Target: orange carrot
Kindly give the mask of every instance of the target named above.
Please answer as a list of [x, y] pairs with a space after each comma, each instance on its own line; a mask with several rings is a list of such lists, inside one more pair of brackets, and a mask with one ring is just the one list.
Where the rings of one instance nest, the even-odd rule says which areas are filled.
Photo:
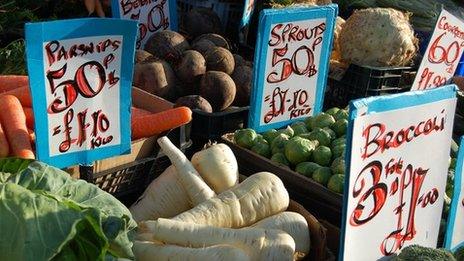
[[13, 156], [30, 159], [34, 159], [35, 157], [31, 147], [30, 138], [26, 125], [26, 118], [22, 107], [20, 102], [15, 96], [9, 95], [2, 95], [0, 98], [0, 122], [4, 129], [11, 150], [10, 154]]
[[163, 132], [171, 129], [179, 127], [186, 124], [190, 122], [192, 117], [192, 111], [187, 107], [184, 106], [180, 107], [174, 108], [161, 112], [142, 116], [134, 118], [131, 123], [132, 139], [135, 140], [140, 138], [149, 137]]
[[6, 136], [4, 132], [1, 123], [0, 126], [0, 158], [3, 158], [8, 156], [9, 154], [9, 145]]
[[9, 91], [1, 94], [0, 95], [12, 95], [18, 98], [23, 107], [24, 106], [27, 107], [32, 107], [32, 100], [30, 92], [28, 86], [24, 86]]
[[28, 78], [28, 76], [22, 75], [0, 75], [0, 93], [6, 92], [20, 87], [27, 86], [29, 85]]
[[33, 145], [34, 147], [35, 139], [35, 134], [34, 130], [28, 128], [28, 132], [32, 147]]
[[152, 112], [142, 109], [135, 107], [131, 107], [131, 119], [137, 118], [141, 116], [148, 115], [152, 114]]
[[26, 126], [30, 129], [34, 129], [34, 117], [32, 108], [28, 107], [23, 107], [24, 113], [25, 113], [26, 121]]

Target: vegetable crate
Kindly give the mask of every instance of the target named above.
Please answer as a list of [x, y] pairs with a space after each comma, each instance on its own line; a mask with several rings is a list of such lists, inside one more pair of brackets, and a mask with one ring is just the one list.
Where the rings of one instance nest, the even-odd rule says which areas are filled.
[[233, 133], [222, 135], [222, 142], [226, 143], [233, 151], [237, 159], [240, 173], [244, 175], [251, 175], [258, 172], [264, 171], [268, 171], [278, 176], [283, 182], [289, 192], [291, 197], [300, 203], [312, 213], [317, 213], [317, 217], [328, 221], [334, 224], [340, 224], [342, 205], [342, 195], [331, 191], [312, 180], [287, 168], [279, 166], [270, 160], [255, 153], [250, 150], [240, 147], [233, 142]]
[[201, 146], [209, 140], [220, 140], [222, 135], [228, 132], [232, 132], [237, 129], [244, 128], [247, 124], [249, 108], [248, 106], [244, 107], [236, 107], [232, 110], [228, 111], [209, 113], [197, 110], [193, 110], [192, 122], [189, 130], [187, 130], [187, 136], [192, 138], [194, 142]]
[[238, 40], [239, 28], [241, 21], [244, 5], [244, 1], [232, 0], [178, 0], [177, 2], [179, 22], [179, 27], [182, 32], [183, 24], [183, 18], [186, 13], [193, 8], [198, 7], [203, 7], [212, 9], [219, 17], [223, 26], [223, 31], [227, 33], [228, 38], [235, 42]]
[[324, 104], [326, 108], [335, 107], [346, 107], [350, 100], [372, 96], [376, 96], [404, 92], [409, 90], [414, 80], [416, 70], [411, 67], [403, 67], [391, 68], [360, 66], [351, 64], [341, 80], [336, 80], [329, 77], [326, 91]]
[[[92, 166], [79, 166], [80, 178], [96, 185], [101, 189], [111, 194], [117, 198], [122, 202], [130, 205], [140, 196], [151, 181], [162, 173], [171, 164], [169, 159], [160, 151], [157, 145], [152, 156], [140, 159], [139, 159], [129, 163], [96, 173], [93, 172]], [[184, 151], [190, 147], [193, 142], [189, 141], [180, 145], [181, 150]]]

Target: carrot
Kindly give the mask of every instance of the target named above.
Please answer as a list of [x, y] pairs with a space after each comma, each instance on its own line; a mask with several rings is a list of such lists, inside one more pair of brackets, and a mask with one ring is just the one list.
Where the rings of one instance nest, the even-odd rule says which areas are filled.
[[0, 122], [5, 129], [6, 136], [10, 146], [12, 156], [31, 159], [35, 159], [34, 153], [33, 153], [30, 141], [30, 137], [26, 125], [26, 118], [22, 107], [19, 101], [15, 96], [9, 95], [2, 95], [0, 98]]
[[29, 85], [28, 76], [22, 75], [0, 75], [0, 93], [1, 93], [15, 89], [20, 87], [27, 86]]
[[135, 107], [131, 107], [131, 118], [137, 118], [141, 116], [148, 115], [152, 114], [152, 112], [142, 109]]
[[32, 147], [33, 145], [34, 147], [35, 141], [35, 134], [34, 130], [28, 128], [28, 132]]
[[26, 126], [30, 129], [34, 129], [34, 117], [32, 108], [28, 107], [23, 107], [24, 113], [25, 113], [26, 121]]
[[192, 111], [187, 107], [184, 106], [180, 107], [174, 108], [161, 112], [137, 117], [131, 122], [132, 138], [134, 140], [141, 138], [148, 137], [158, 134], [171, 129], [179, 127], [191, 121], [192, 115]]
[[1, 123], [0, 126], [0, 158], [3, 158], [8, 156], [9, 154], [9, 145], [6, 136], [4, 132]]
[[30, 92], [28, 86], [24, 86], [9, 91], [1, 94], [0, 95], [12, 95], [18, 98], [23, 107], [24, 106], [27, 107], [32, 107], [32, 100]]

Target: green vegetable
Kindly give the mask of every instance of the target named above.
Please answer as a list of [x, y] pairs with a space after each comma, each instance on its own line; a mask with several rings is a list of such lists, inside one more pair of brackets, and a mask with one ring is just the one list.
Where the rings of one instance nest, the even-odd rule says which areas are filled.
[[337, 157], [339, 158], [335, 158], [331, 165], [331, 169], [333, 173], [341, 174], [345, 174], [345, 161], [343, 157]]
[[454, 255], [457, 261], [464, 261], [464, 246], [460, 247], [454, 252]]
[[296, 172], [305, 176], [311, 178], [314, 171], [322, 167], [318, 164], [313, 162], [302, 162], [298, 164], [295, 169]]
[[271, 156], [271, 149], [269, 145], [269, 144], [261, 142], [257, 143], [250, 149], [254, 152], [264, 157], [270, 158], [269, 157]]
[[310, 159], [311, 155], [315, 148], [315, 146], [313, 142], [309, 140], [299, 137], [294, 137], [287, 142], [284, 147], [284, 153], [289, 162], [293, 165], [296, 165], [302, 162], [307, 161]]
[[339, 144], [341, 145], [337, 145], [333, 147], [331, 151], [332, 153], [332, 155], [334, 159], [339, 157], [344, 156], [345, 148], [346, 148], [346, 144]]
[[444, 249], [437, 249], [424, 247], [417, 245], [411, 245], [402, 249], [400, 254], [391, 260], [398, 261], [415, 261], [419, 260], [424, 261], [454, 261], [456, 260], [451, 253]]
[[332, 128], [338, 137], [340, 137], [346, 134], [348, 126], [348, 122], [346, 119], [342, 119], [337, 121], [332, 125]]
[[333, 116], [340, 110], [340, 108], [334, 107], [332, 108], [331, 108], [324, 112], [326, 113]]
[[332, 154], [331, 149], [325, 146], [320, 146], [316, 148], [313, 153], [313, 161], [318, 164], [322, 166], [329, 166], [331, 162], [332, 158]]
[[111, 195], [103, 191], [94, 185], [81, 180], [74, 180], [66, 172], [36, 161], [31, 161], [11, 159], [0, 159], [1, 172], [0, 177], [0, 223], [0, 260], [102, 260], [106, 257], [115, 257], [132, 258], [131, 241], [135, 232], [136, 224], [127, 208]]
[[311, 140], [316, 140], [318, 141], [320, 146], [329, 146], [331, 142], [331, 137], [329, 133], [323, 129], [316, 127], [315, 127], [313, 131], [308, 134], [310, 135], [302, 137], [307, 138]]
[[305, 122], [306, 126], [309, 131], [313, 130], [315, 117], [313, 116], [308, 116], [310, 117], [306, 118], [304, 122]]
[[335, 140], [337, 137], [336, 133], [330, 128], [329, 127], [326, 127], [322, 129], [327, 132], [330, 136], [331, 141], [332, 140]]
[[279, 134], [276, 129], [272, 129], [262, 134], [264, 139], [270, 144], [272, 143], [273, 139], [279, 135]]
[[253, 146], [257, 137], [257, 135], [255, 131], [252, 129], [248, 128], [246, 129], [242, 129], [235, 131], [234, 138], [235, 143], [241, 147], [243, 147], [249, 149]]
[[336, 121], [344, 119], [348, 119], [349, 115], [348, 116], [348, 111], [344, 110], [339, 110], [334, 116], [334, 118]]
[[312, 179], [318, 183], [324, 186], [326, 186], [329, 180], [332, 175], [330, 168], [326, 167], [322, 167], [316, 170], [315, 170], [312, 176]]
[[272, 155], [273, 154], [280, 152], [283, 153], [285, 144], [289, 139], [289, 136], [285, 134], [281, 133], [276, 137], [275, 137], [271, 144]]
[[335, 120], [333, 116], [329, 114], [327, 114], [323, 112], [315, 117], [313, 124], [313, 128], [317, 128], [315, 127], [322, 128], [329, 127], [333, 124], [334, 124], [336, 120]]
[[305, 125], [304, 124], [302, 125], [292, 126], [292, 128], [294, 132], [294, 136], [297, 136], [301, 134], [307, 133], [309, 132]]
[[344, 189], [344, 182], [345, 176], [342, 174], [336, 174], [331, 176], [328, 182], [327, 187], [330, 190], [337, 193], [342, 194]]
[[288, 126], [284, 129], [282, 129], [278, 130], [278, 132], [286, 135], [290, 137], [290, 138], [294, 136], [294, 130], [289, 126]]
[[290, 164], [288, 160], [286, 158], [284, 154], [279, 152], [280, 153], [274, 153], [276, 154], [272, 155], [271, 160], [272, 161], [280, 165], [289, 166]]

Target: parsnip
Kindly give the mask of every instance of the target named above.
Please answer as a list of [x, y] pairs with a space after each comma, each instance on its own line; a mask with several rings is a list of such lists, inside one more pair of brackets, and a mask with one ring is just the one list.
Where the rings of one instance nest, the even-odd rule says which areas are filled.
[[237, 184], [239, 179], [238, 164], [233, 151], [226, 144], [220, 143], [211, 146], [198, 152], [193, 155], [191, 161], [194, 167], [209, 186], [218, 194]]
[[284, 211], [288, 208], [289, 202], [289, 195], [282, 182], [276, 175], [268, 172], [260, 172], [249, 177], [241, 183], [213, 198], [207, 200], [193, 208], [176, 216], [172, 219], [178, 221], [182, 221], [195, 224], [206, 224], [220, 227], [239, 228], [251, 225], [262, 219]]
[[183, 186], [184, 187], [191, 202], [194, 206], [206, 200], [215, 196], [215, 192], [207, 185], [193, 166], [192, 164], [180, 150], [165, 136], [158, 139], [158, 143], [162, 150], [171, 161], [175, 167], [180, 181]]
[[295, 248], [295, 243], [292, 237], [286, 233], [280, 230], [253, 228], [234, 229], [230, 228], [223, 228], [206, 225], [194, 224], [161, 218], [155, 221], [145, 221], [140, 223], [139, 228], [143, 233], [150, 232], [153, 236], [153, 240], [169, 244], [194, 247], [213, 246], [219, 244], [225, 244], [240, 248], [253, 260], [260, 261], [269, 261], [274, 260], [278, 261], [293, 260]]
[[157, 178], [151, 183], [139, 199], [130, 207], [130, 211], [135, 221], [139, 222], [140, 221], [150, 219], [156, 219], [160, 217], [167, 217], [167, 218], [175, 216], [193, 207], [189, 202], [189, 199], [187, 193], [178, 179], [175, 167], [171, 165]]
[[295, 258], [298, 260], [301, 259], [309, 253], [310, 249], [310, 233], [306, 219], [298, 213], [286, 211], [281, 213], [268, 217], [254, 224], [249, 227], [253, 227], [267, 229], [276, 229], [281, 230], [289, 234], [294, 240], [296, 244], [295, 247], [296, 254]]
[[227, 245], [218, 245], [201, 248], [194, 248], [171, 245], [167, 245], [154, 242], [142, 241], [135, 241], [134, 244], [133, 249], [136, 260], [143, 261], [154, 261], [152, 260], [162, 261], [166, 260], [173, 261], [240, 261], [246, 261], [250, 260], [249, 256], [241, 249]]

